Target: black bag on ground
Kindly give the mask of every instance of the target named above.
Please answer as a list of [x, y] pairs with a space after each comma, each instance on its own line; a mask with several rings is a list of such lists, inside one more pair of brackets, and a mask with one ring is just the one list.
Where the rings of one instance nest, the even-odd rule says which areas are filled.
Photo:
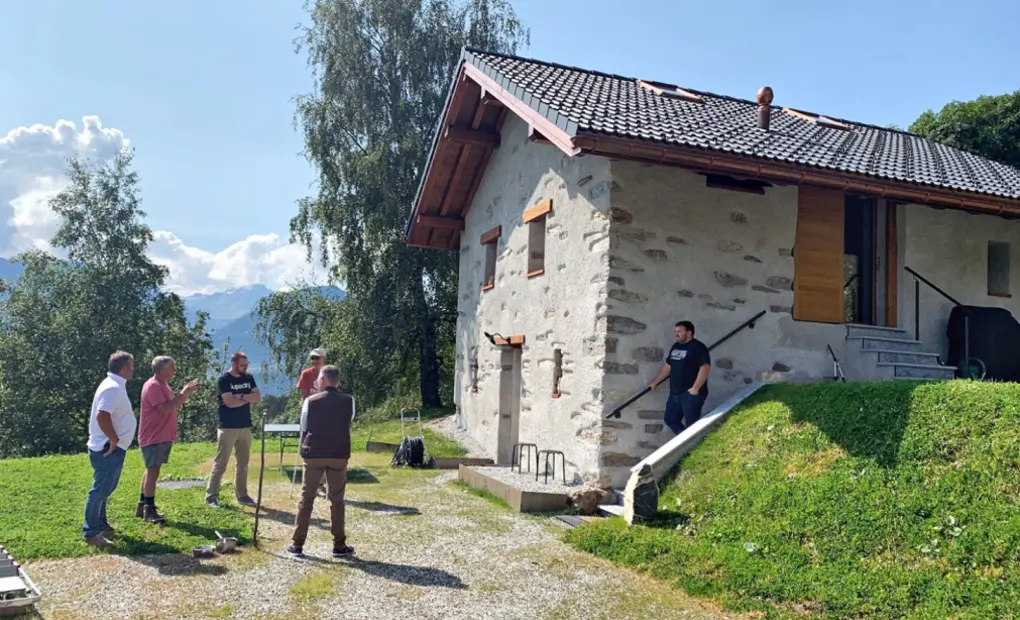
[[946, 364], [957, 368], [965, 356], [965, 315], [969, 315], [969, 357], [982, 360], [986, 372], [985, 379], [1000, 381], [1020, 382], [1020, 325], [1011, 312], [1003, 308], [968, 306], [956, 306], [952, 309], [946, 328], [946, 333], [949, 345]]
[[405, 437], [398, 446], [391, 461], [391, 466], [395, 467], [403, 465], [407, 465], [413, 467], [421, 467], [424, 463], [424, 457], [425, 451], [423, 439], [420, 437]]

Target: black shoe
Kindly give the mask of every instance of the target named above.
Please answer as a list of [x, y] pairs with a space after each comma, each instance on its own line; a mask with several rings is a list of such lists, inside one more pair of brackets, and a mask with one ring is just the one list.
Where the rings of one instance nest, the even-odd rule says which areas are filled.
[[208, 506], [215, 508], [219, 508], [218, 497], [209, 496], [211, 497], [207, 497], [205, 501]]
[[245, 496], [237, 500], [239, 504], [244, 506], [251, 507], [255, 507], [256, 503], [250, 496], [246, 495]]
[[346, 545], [342, 547], [334, 547], [332, 554], [334, 559], [338, 559], [352, 555], [354, 552], [354, 548], [350, 546]]
[[155, 505], [146, 505], [144, 508], [144, 513], [143, 520], [146, 522], [160, 524], [164, 523], [166, 520], [164, 516], [158, 513]]
[[286, 552], [291, 555], [295, 557], [303, 557], [303, 549], [301, 546], [291, 545], [287, 547]]

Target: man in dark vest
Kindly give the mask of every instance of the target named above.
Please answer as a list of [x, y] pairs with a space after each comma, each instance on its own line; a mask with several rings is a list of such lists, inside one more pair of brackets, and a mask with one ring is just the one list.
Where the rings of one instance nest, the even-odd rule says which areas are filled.
[[352, 396], [339, 390], [340, 379], [338, 366], [328, 365], [320, 370], [320, 392], [309, 396], [302, 405], [300, 454], [304, 462], [301, 493], [292, 544], [286, 551], [295, 556], [302, 556], [319, 481], [324, 474], [328, 490], [327, 495], [331, 505], [331, 531], [333, 538], [333, 558], [339, 558], [352, 554], [355, 550], [346, 544], [344, 520], [345, 511], [344, 498], [347, 468], [351, 450], [350, 426], [355, 414], [355, 404]]

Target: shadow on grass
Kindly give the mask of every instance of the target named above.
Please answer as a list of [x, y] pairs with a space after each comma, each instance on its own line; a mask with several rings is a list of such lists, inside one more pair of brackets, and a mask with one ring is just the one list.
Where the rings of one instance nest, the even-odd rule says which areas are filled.
[[345, 505], [375, 512], [391, 513], [401, 515], [421, 515], [420, 510], [414, 507], [400, 506], [392, 505], [379, 502], [369, 502], [353, 500], [347, 500]]
[[213, 542], [218, 538], [217, 531], [225, 537], [236, 537], [241, 544], [251, 542], [240, 531], [230, 528], [217, 529], [195, 525], [191, 523], [167, 520], [164, 527], [169, 527], [199, 538], [209, 540]]
[[[379, 480], [370, 470], [356, 467], [347, 469], [347, 484], [378, 484]], [[299, 487], [303, 481], [303, 466], [296, 467], [288, 466], [284, 466], [284, 475], [288, 481], [293, 480], [294, 487]]]
[[[333, 560], [305, 555], [297, 560], [317, 564], [356, 569], [373, 576], [407, 585], [425, 587], [440, 587], [461, 590], [467, 589], [466, 584], [456, 575], [442, 569], [383, 562], [379, 561], [365, 560], [353, 556], [340, 560]], [[293, 559], [287, 555], [277, 557]]]
[[879, 389], [873, 383], [825, 384], [803, 386], [799, 389], [771, 389], [769, 395], [789, 408], [792, 422], [810, 423], [851, 456], [872, 459], [882, 467], [892, 467], [896, 465], [901, 443], [909, 420], [910, 406], [914, 390], [920, 385], [915, 382], [903, 381], [892, 389], [888, 384]]
[[[277, 522], [284, 525], [290, 525], [292, 526], [296, 524], [296, 513], [288, 512], [274, 509], [263, 506], [260, 510], [260, 520], [266, 519]], [[329, 529], [329, 519], [315, 518], [310, 519], [310, 527], [314, 527], [320, 529]], [[324, 502], [328, 505], [328, 500], [318, 497], [315, 503]], [[300, 498], [294, 498], [295, 507]]]
[[177, 548], [160, 543], [145, 541], [127, 536], [120, 536], [121, 540], [128, 545], [122, 552], [119, 548], [116, 553], [142, 565], [154, 568], [162, 575], [171, 576], [218, 576], [227, 573], [228, 569], [222, 565], [204, 564], [190, 555], [180, 553]]

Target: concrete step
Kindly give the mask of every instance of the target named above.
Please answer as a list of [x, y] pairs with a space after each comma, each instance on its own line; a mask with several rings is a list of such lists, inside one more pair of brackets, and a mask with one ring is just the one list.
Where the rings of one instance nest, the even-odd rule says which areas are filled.
[[860, 339], [862, 350], [866, 351], [877, 350], [906, 352], [920, 352], [922, 347], [921, 341], [896, 338], [873, 337], [869, 336]]
[[597, 507], [600, 515], [608, 517], [623, 516], [624, 512], [624, 508], [622, 505], [614, 504], [602, 504]]
[[876, 365], [879, 371], [885, 378], [892, 379], [914, 379], [937, 380], [950, 380], [954, 378], [956, 369], [950, 366], [929, 365], [923, 364], [890, 364], [880, 363]]
[[867, 325], [848, 324], [846, 340], [872, 337], [877, 338], [907, 339], [908, 340], [912, 339], [911, 335], [905, 329], [899, 328], [884, 327]]
[[914, 364], [932, 366], [938, 366], [939, 354], [923, 352], [903, 351], [876, 349], [865, 351], [867, 353], [873, 353], [877, 355], [873, 358], [876, 363], [897, 364]]

